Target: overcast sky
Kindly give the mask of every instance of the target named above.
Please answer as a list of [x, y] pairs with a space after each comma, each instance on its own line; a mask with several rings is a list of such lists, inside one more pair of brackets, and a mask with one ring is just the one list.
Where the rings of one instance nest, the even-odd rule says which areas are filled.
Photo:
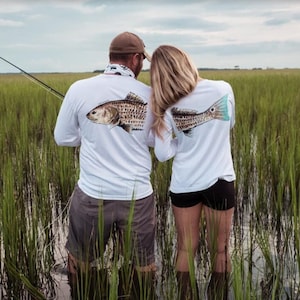
[[[296, 68], [300, 68], [300, 0], [254, 0], [250, 1], [238, 0], [227, 1], [221, 0], [177, 0], [103, 0], [72, 0], [68, 1], [34, 0], [0, 0], [0, 56], [8, 60], [28, 72], [82, 72], [105, 68], [108, 61], [108, 49], [111, 39], [120, 32], [131, 31], [141, 36], [149, 53], [162, 44], [172, 44], [188, 52], [198, 67], [231, 68], [237, 65], [241, 68]], [[19, 72], [15, 68], [0, 60], [0, 72]], [[146, 62], [145, 69], [150, 66]]]

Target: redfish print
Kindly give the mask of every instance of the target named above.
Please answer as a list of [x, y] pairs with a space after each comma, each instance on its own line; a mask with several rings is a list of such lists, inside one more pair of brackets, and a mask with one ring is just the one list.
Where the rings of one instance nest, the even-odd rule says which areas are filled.
[[144, 125], [145, 120], [147, 111], [147, 105], [139, 96], [135, 94], [130, 92], [125, 99], [119, 100], [115, 100], [109, 101], [98, 106], [93, 109], [87, 114], [87, 118], [95, 123], [109, 125], [113, 126], [111, 127], [119, 126], [129, 133], [133, 130], [142, 130]]
[[227, 100], [228, 96], [226, 95], [220, 99], [211, 106], [205, 111], [200, 113], [194, 110], [185, 109], [177, 108], [175, 107], [171, 109], [172, 116], [178, 130], [183, 132], [184, 134], [189, 135], [191, 134], [191, 130], [196, 127], [202, 124], [215, 119], [219, 120], [228, 121], [229, 119], [227, 104]]

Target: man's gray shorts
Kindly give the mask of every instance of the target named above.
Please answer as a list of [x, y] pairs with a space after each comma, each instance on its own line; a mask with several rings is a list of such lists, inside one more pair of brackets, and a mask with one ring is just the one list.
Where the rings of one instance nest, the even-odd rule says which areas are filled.
[[135, 265], [144, 266], [154, 263], [155, 259], [154, 250], [156, 220], [155, 215], [155, 206], [153, 194], [142, 199], [129, 201], [117, 200], [101, 200], [93, 198], [87, 195], [76, 185], [71, 198], [69, 217], [69, 232], [66, 247], [71, 254], [78, 260], [90, 262], [102, 256], [108, 241], [112, 233], [118, 232], [119, 238], [113, 240], [117, 243], [121, 240], [121, 245], [114, 245], [115, 249], [123, 249], [123, 256], [128, 255]]

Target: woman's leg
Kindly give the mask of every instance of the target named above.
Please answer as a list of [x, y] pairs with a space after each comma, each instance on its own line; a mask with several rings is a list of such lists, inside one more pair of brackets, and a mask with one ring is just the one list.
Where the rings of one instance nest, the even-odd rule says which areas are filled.
[[215, 272], [223, 273], [231, 271], [231, 263], [229, 251], [229, 245], [230, 233], [232, 225], [232, 219], [234, 211], [234, 208], [226, 210], [217, 210], [204, 206], [204, 211], [206, 220], [207, 228], [207, 240], [210, 253], [212, 261], [212, 270]]
[[177, 234], [177, 250], [176, 273], [178, 285], [178, 298], [176, 299], [182, 300], [191, 299], [195, 300], [199, 299], [197, 284], [196, 282], [191, 280], [190, 273], [190, 261], [194, 262], [194, 257], [198, 247], [199, 241], [199, 225], [202, 208], [202, 204], [198, 204], [191, 207], [177, 207], [173, 205], [173, 212], [175, 219]]
[[211, 258], [212, 272], [207, 295], [209, 300], [228, 300], [229, 279], [228, 277], [231, 270], [231, 263], [229, 251], [229, 245], [230, 233], [232, 224], [232, 220], [234, 208], [226, 210], [215, 210], [204, 206], [204, 210], [206, 218], [207, 226], [207, 240]]
[[189, 256], [192, 255], [194, 256], [197, 250], [199, 242], [199, 228], [200, 218], [202, 210], [202, 204], [200, 203], [196, 205], [191, 207], [180, 207], [172, 206], [176, 226], [177, 234], [177, 253], [176, 270], [180, 272], [189, 272]]

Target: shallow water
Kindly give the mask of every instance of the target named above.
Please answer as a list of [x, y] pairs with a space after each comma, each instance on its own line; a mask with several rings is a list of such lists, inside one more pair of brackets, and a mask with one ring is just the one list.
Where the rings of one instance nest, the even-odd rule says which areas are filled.
[[[280, 234], [270, 225], [274, 224], [270, 215], [269, 225], [265, 228], [256, 227], [256, 220], [252, 213], [243, 206], [241, 210], [237, 207], [237, 214], [235, 215], [230, 244], [230, 250], [233, 260], [237, 262], [237, 266], [232, 268], [235, 275], [235, 268], [243, 269], [245, 278], [239, 280], [246, 282], [250, 278], [257, 296], [271, 297], [276, 279], [281, 287], [281, 295], [274, 299], [284, 300], [291, 299], [300, 299], [299, 282], [299, 272], [295, 250], [295, 241], [291, 227], [293, 219], [287, 216], [281, 215]], [[171, 295], [176, 287], [176, 279], [174, 275], [174, 266], [176, 238], [173, 216], [169, 205], [160, 206], [157, 212], [158, 216], [156, 244], [157, 280], [157, 291], [158, 299], [173, 299]], [[68, 283], [67, 268], [67, 253], [65, 249], [65, 244], [68, 226], [67, 206], [62, 208], [58, 202], [57, 207], [53, 207], [52, 221], [54, 258], [55, 262], [51, 272], [52, 284], [49, 284], [48, 291], [54, 286], [54, 290], [48, 293], [47, 299], [58, 300], [70, 299], [70, 287]], [[209, 258], [207, 254], [205, 240], [200, 236], [199, 252], [195, 260], [196, 276], [200, 292], [203, 297], [209, 280]], [[7, 300], [3, 285], [5, 277], [1, 276], [0, 289], [0, 300]], [[232, 287], [231, 294], [233, 299], [234, 290]], [[279, 273], [280, 277], [276, 278]]]
[[[269, 294], [273, 291], [268, 290], [272, 287], [271, 275], [267, 273], [266, 254], [258, 243], [254, 241], [251, 233], [251, 229], [248, 224], [251, 222], [249, 214], [244, 220], [244, 225], [238, 228], [239, 232], [242, 232], [242, 238], [236, 233], [234, 227], [231, 235], [230, 250], [233, 260], [238, 252], [243, 253], [244, 259], [243, 263], [246, 271], [251, 269], [251, 277], [255, 287], [258, 288], [257, 294]], [[157, 293], [158, 299], [172, 299], [162, 295], [169, 294], [170, 287], [172, 288], [176, 287], [176, 282], [169, 264], [175, 257], [175, 247], [176, 237], [174, 234], [174, 222], [170, 208], [165, 214], [167, 225], [164, 231], [163, 228], [158, 228], [156, 245], [157, 280]], [[65, 218], [57, 235], [57, 241], [59, 245], [56, 252], [56, 264], [53, 269], [52, 275], [56, 285], [56, 300], [70, 299], [70, 287], [68, 284], [66, 261], [67, 257], [64, 248], [67, 228], [66, 225], [67, 218]], [[292, 259], [294, 255], [292, 241], [281, 250], [286, 253], [281, 257], [287, 261], [283, 264], [284, 268], [282, 278], [283, 290], [282, 294], [278, 299], [282, 300], [293, 299], [298, 299], [299, 292], [296, 286], [299, 285], [299, 273], [297, 267], [293, 266], [294, 269], [290, 269], [293, 264]], [[196, 274], [200, 292], [203, 297], [207, 286], [209, 277], [208, 275], [209, 269], [205, 260], [206, 256], [206, 251], [205, 244], [201, 246], [195, 262]], [[278, 258], [278, 254], [276, 251], [276, 238], [270, 234], [267, 237], [267, 241], [271, 248], [270, 258], [275, 267], [279, 265]], [[172, 253], [171, 256], [166, 258], [164, 252], [168, 246]], [[166, 245], [166, 235], [173, 239], [172, 244]], [[231, 287], [230, 295], [230, 299], [234, 299], [234, 292]], [[241, 245], [242, 249], [237, 249], [237, 245]], [[160, 221], [157, 226], [161, 226]]]
[[56, 295], [55, 299], [60, 300], [70, 299], [70, 287], [68, 281], [67, 271], [67, 267], [65, 262], [60, 263], [62, 264], [57, 264], [54, 269], [52, 273], [52, 276], [56, 284], [55, 283], [56, 289]]

